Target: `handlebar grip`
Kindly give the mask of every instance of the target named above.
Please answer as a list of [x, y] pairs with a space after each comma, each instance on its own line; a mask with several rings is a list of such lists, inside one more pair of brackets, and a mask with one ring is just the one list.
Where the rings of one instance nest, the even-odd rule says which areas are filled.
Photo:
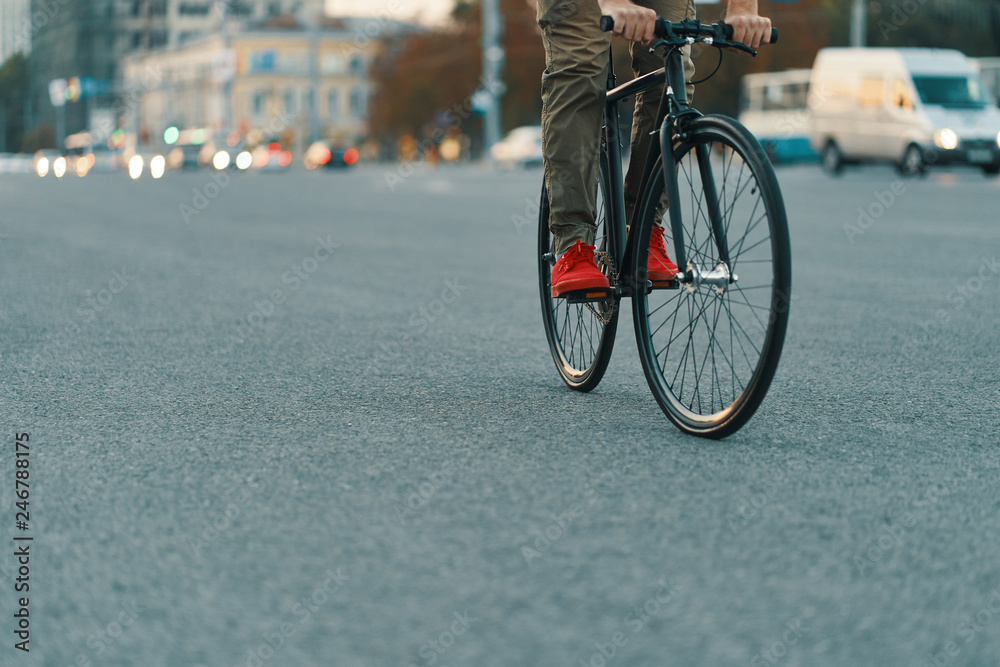
[[609, 32], [613, 30], [614, 26], [614, 19], [610, 16], [605, 15], [601, 16], [600, 23], [600, 28], [602, 32]]
[[[720, 25], [722, 25], [724, 34], [727, 40], [731, 40], [733, 38], [734, 30], [732, 26], [720, 20]], [[769, 43], [774, 45], [778, 40], [778, 29], [772, 27]]]

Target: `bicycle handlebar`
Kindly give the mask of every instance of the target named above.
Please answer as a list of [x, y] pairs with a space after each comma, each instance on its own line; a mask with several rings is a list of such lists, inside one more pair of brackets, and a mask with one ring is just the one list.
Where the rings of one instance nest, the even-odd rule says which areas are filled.
[[[658, 16], [656, 20], [654, 32], [655, 36], [662, 39], [674, 38], [679, 39], [709, 37], [721, 47], [730, 46], [749, 48], [739, 42], [728, 42], [733, 38], [734, 28], [722, 21], [716, 24], [703, 24], [695, 20], [688, 19], [673, 23]], [[614, 19], [609, 16], [602, 16], [600, 20], [600, 27], [603, 32], [611, 32], [614, 27]], [[777, 28], [772, 28], [769, 43], [773, 44], [778, 41], [778, 32]]]

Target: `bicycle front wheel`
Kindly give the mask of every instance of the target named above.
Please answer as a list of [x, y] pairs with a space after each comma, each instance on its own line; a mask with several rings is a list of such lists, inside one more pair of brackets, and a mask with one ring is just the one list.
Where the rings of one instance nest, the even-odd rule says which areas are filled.
[[[633, 277], [638, 287], [632, 303], [638, 347], [648, 385], [665, 414], [683, 431], [697, 436], [722, 438], [740, 429], [760, 406], [776, 370], [784, 341], [791, 296], [791, 256], [786, 214], [778, 182], [759, 142], [735, 120], [719, 116], [705, 116], [690, 123], [685, 140], [675, 146], [679, 222], [669, 215], [662, 158], [641, 201], [643, 206], [634, 257], [647, 258], [652, 226], [662, 222], [671, 255], [683, 243], [685, 260], [679, 280], [668, 283], [647, 283], [645, 261], [636, 260]], [[677, 239], [672, 231], [682, 229]]]
[[[619, 298], [573, 304], [565, 297], [555, 298], [551, 297], [552, 245], [553, 238], [549, 228], [549, 206], [547, 192], [543, 185], [541, 197], [538, 233], [538, 256], [540, 297], [544, 326], [551, 353], [557, 369], [565, 383], [571, 388], [580, 391], [590, 391], [599, 384], [607, 368], [613, 348], [619, 313]], [[605, 197], [605, 181], [602, 173], [595, 219], [597, 227], [594, 244], [597, 249], [599, 265], [614, 287], [618, 274], [614, 266], [613, 232]]]

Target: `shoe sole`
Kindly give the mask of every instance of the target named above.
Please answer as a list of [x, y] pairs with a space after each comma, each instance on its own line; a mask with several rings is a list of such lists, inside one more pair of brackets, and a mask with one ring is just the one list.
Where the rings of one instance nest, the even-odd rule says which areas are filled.
[[[551, 286], [551, 297], [556, 298], [564, 295], [568, 292], [591, 292], [595, 293], [594, 299], [598, 296], [605, 296], [610, 289], [610, 283], [606, 282], [603, 284], [595, 284], [587, 279], [573, 279], [564, 281]], [[597, 293], [603, 293], [598, 295]]]
[[676, 278], [677, 272], [668, 272], [650, 271], [647, 275], [647, 279], [653, 281], [671, 281]]

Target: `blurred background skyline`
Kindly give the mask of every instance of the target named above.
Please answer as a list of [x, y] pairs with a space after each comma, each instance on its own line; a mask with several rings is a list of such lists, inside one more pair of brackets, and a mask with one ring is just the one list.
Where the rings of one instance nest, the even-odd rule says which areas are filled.
[[[519, 126], [537, 126], [540, 115], [539, 80], [545, 62], [533, 6], [523, 0], [484, 0], [457, 0], [364, 2], [347, 0], [0, 0], [0, 153], [117, 153], [121, 160], [140, 153], [173, 154], [172, 165], [209, 161], [221, 150], [237, 154], [270, 146], [273, 156], [292, 154], [298, 162], [320, 141], [332, 154], [353, 148], [360, 159], [476, 159], [503, 134]], [[992, 0], [931, 0], [910, 5], [884, 0], [803, 0], [793, 3], [764, 2], [761, 7], [781, 30], [781, 44], [763, 49], [756, 59], [731, 55], [715, 77], [698, 87], [697, 106], [705, 112], [740, 113], [740, 81], [746, 73], [810, 67], [817, 51], [824, 46], [846, 46], [854, 39], [871, 46], [955, 47], [972, 57], [1000, 57], [1000, 4]], [[626, 43], [615, 41], [616, 69], [622, 79], [630, 77]], [[723, 3], [699, 3], [700, 18], [707, 22], [724, 16]], [[695, 57], [702, 74], [715, 68], [717, 53], [711, 48]]]

